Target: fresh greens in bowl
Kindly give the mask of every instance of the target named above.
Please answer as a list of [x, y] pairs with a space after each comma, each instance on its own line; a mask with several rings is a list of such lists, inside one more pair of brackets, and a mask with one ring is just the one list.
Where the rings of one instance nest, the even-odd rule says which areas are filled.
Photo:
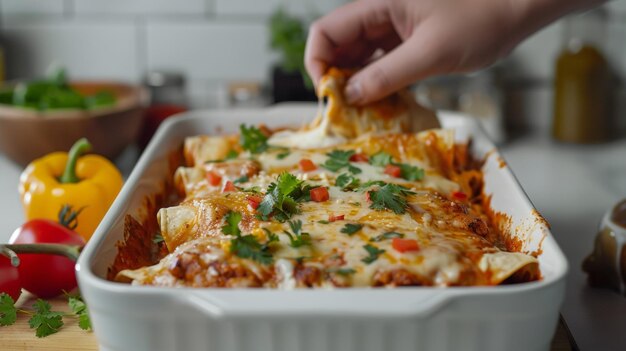
[[98, 91], [92, 94], [84, 94], [72, 88], [68, 82], [66, 73], [64, 69], [59, 69], [45, 79], [27, 82], [20, 82], [11, 87], [0, 90], [0, 104], [10, 105], [20, 107], [28, 108], [42, 111], [58, 109], [93, 109], [102, 107], [113, 106], [116, 102], [116, 97], [112, 92], [104, 90]]

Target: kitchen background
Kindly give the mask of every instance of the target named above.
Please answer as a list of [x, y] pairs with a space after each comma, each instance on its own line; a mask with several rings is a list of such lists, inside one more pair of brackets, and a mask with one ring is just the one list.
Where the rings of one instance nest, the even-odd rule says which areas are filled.
[[[73, 79], [117, 79], [139, 83], [148, 70], [169, 70], [183, 73], [186, 79], [186, 88], [191, 106], [197, 108], [228, 106], [232, 87], [245, 83], [269, 87], [272, 66], [278, 59], [278, 54], [270, 48], [269, 18], [274, 11], [282, 6], [290, 13], [309, 20], [340, 5], [347, 0], [292, 0], [288, 1], [226, 0], [0, 0], [2, 43], [5, 55], [7, 79], [33, 78], [44, 75], [50, 64], [55, 63], [65, 66]], [[498, 66], [499, 91], [502, 96], [507, 124], [518, 130], [522, 127], [547, 130], [552, 122], [552, 93], [555, 59], [563, 46], [564, 24], [563, 20], [551, 25], [529, 38]], [[613, 1], [605, 5], [608, 15], [605, 54], [618, 78], [626, 78], [626, 1]], [[616, 113], [622, 116], [626, 102], [624, 89], [621, 83], [616, 90], [618, 95]], [[619, 118], [622, 130], [626, 119]]]

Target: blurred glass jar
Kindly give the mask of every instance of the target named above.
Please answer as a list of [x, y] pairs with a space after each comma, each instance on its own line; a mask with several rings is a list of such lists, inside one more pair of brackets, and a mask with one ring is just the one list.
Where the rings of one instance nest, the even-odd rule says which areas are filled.
[[607, 29], [607, 19], [606, 12], [602, 9], [597, 9], [581, 15], [570, 16], [565, 21], [565, 33], [564, 46], [557, 60], [554, 85], [554, 109], [553, 132], [554, 138], [561, 141], [577, 143], [589, 143], [606, 141], [611, 138], [612, 128], [612, 78], [608, 64], [603, 54]]
[[163, 71], [150, 71], [144, 76], [143, 83], [148, 90], [150, 95], [150, 105], [146, 108], [144, 120], [144, 124], [139, 142], [142, 149], [146, 146], [162, 122], [170, 116], [186, 111], [188, 104], [185, 86], [185, 78], [183, 73]]

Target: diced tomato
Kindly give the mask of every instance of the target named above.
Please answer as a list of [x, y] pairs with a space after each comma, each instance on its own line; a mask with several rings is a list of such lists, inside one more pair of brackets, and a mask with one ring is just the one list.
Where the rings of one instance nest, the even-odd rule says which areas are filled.
[[250, 207], [256, 210], [259, 206], [263, 199], [261, 196], [253, 195], [251, 195], [247, 197], [248, 205], [249, 203]]
[[354, 162], [369, 162], [369, 159], [367, 155], [362, 153], [355, 153], [357, 154], [353, 154], [350, 158], [349, 161]]
[[206, 173], [206, 178], [210, 185], [215, 186], [217, 186], [221, 184], [222, 180], [222, 176], [218, 173], [214, 171], [210, 171]]
[[389, 164], [385, 167], [384, 172], [384, 173], [389, 175], [393, 177], [400, 177], [401, 175], [401, 168], [398, 166], [391, 164]]
[[236, 191], [236, 188], [233, 182], [231, 181], [227, 181], [225, 184], [223, 189], [222, 192], [229, 192]]
[[323, 202], [329, 200], [329, 193], [327, 188], [323, 187], [317, 187], [310, 190], [310, 197], [312, 201], [319, 202]]
[[317, 166], [309, 159], [301, 159], [299, 162], [299, 169], [303, 172], [308, 172], [313, 171], [317, 169]]
[[451, 194], [453, 198], [460, 201], [464, 201], [467, 200], [468, 197], [467, 194], [461, 191], [455, 191]]
[[392, 247], [397, 251], [403, 253], [409, 251], [415, 251], [419, 250], [419, 246], [416, 240], [412, 239], [394, 238], [392, 240]]
[[346, 215], [338, 215], [330, 214], [328, 220], [329, 222], [333, 222], [341, 220], [344, 220], [345, 216]]

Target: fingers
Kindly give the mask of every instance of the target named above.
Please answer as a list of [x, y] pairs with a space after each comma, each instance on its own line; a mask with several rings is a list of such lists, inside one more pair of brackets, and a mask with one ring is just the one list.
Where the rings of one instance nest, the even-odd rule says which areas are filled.
[[[347, 4], [316, 21], [310, 28], [305, 51], [305, 66], [315, 85], [325, 72], [328, 64], [332, 65], [337, 63], [338, 51], [362, 40], [374, 40], [386, 35], [393, 30], [387, 9], [383, 2], [362, 0]], [[374, 50], [360, 49], [365, 53]]]
[[446, 70], [446, 65], [438, 59], [440, 51], [438, 45], [429, 40], [429, 33], [420, 33], [418, 28], [409, 39], [378, 60], [371, 63], [356, 74], [349, 80], [345, 90], [346, 99], [350, 104], [362, 105], [382, 98], [420, 79]]

